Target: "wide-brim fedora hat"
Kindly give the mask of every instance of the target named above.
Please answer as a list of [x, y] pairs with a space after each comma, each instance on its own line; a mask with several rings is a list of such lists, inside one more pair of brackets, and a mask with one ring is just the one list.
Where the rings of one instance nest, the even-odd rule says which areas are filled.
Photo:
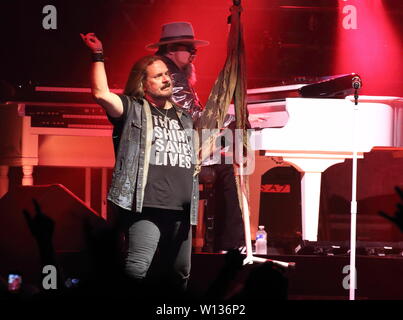
[[194, 31], [191, 23], [187, 22], [173, 22], [162, 25], [162, 29], [160, 38], [159, 42], [153, 43], [146, 46], [146, 49], [155, 49], [162, 45], [174, 43], [191, 43], [195, 46], [206, 46], [210, 43], [207, 41], [195, 39]]

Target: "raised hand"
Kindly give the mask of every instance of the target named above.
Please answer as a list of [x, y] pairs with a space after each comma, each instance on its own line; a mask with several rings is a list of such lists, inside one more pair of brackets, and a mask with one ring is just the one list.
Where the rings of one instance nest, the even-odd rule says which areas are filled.
[[95, 35], [94, 33], [88, 33], [85, 35], [81, 33], [80, 34], [80, 35], [85, 44], [90, 48], [92, 52], [96, 53], [103, 52], [103, 48], [102, 43]]
[[33, 203], [35, 207], [36, 214], [32, 217], [29, 211], [24, 209], [23, 214], [26, 220], [31, 233], [36, 239], [40, 243], [51, 243], [54, 230], [54, 221], [43, 213], [37, 201], [33, 198]]
[[396, 209], [395, 216], [391, 216], [382, 211], [379, 211], [379, 215], [389, 220], [399, 227], [399, 228], [403, 233], [403, 189], [400, 188], [396, 186], [395, 189], [401, 200], [401, 202], [396, 205], [397, 211]]

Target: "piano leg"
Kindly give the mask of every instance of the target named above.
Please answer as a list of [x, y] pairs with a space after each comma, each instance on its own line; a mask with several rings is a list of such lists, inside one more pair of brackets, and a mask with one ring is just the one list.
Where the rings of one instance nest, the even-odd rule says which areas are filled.
[[319, 212], [321, 177], [321, 172], [304, 172], [302, 176], [301, 184], [302, 224], [302, 240], [317, 241], [318, 230]]
[[85, 170], [85, 202], [87, 206], [91, 208], [91, 169], [90, 167], [86, 167]]
[[[301, 156], [297, 154], [290, 154], [286, 155], [283, 155], [283, 160], [292, 165], [302, 174], [301, 185], [302, 236], [302, 240], [317, 241], [318, 231], [319, 211], [321, 184], [321, 174], [328, 168], [333, 165], [344, 162], [347, 157], [345, 154], [341, 155], [331, 156], [324, 154], [316, 154]], [[265, 154], [271, 156], [270, 152]]]
[[[100, 214], [102, 218], [106, 220], [107, 218], [107, 168], [101, 168], [101, 207], [100, 205], [101, 210]], [[85, 202], [87, 206], [91, 208], [91, 191], [92, 183], [91, 181], [92, 171], [90, 167], [86, 167], [85, 170]]]
[[0, 167], [0, 198], [1, 198], [8, 192], [9, 182], [8, 176], [9, 168], [8, 166], [3, 165], [1, 166]]
[[22, 168], [23, 173], [22, 184], [24, 186], [32, 186], [33, 184], [33, 166], [31, 165], [23, 165]]
[[105, 219], [106, 221], [107, 217], [107, 168], [102, 168], [101, 189], [101, 217]]

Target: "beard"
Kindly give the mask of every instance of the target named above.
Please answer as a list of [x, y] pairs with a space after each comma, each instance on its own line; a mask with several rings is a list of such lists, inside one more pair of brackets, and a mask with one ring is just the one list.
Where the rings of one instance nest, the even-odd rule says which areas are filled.
[[196, 69], [194, 64], [192, 63], [190, 63], [186, 65], [185, 70], [186, 75], [189, 82], [192, 86], [194, 86], [197, 80], [196, 75]]
[[165, 99], [170, 99], [172, 96], [173, 92], [172, 88], [172, 84], [171, 83], [168, 85], [166, 85], [161, 88], [161, 90], [163, 90], [170, 87], [171, 88], [170, 90], [166, 92], [154, 91], [148, 91], [147, 94], [151, 97], [158, 100]]

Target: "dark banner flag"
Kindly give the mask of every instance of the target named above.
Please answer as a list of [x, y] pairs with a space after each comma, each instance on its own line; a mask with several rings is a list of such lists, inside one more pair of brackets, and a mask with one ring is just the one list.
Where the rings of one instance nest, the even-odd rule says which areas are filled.
[[205, 129], [222, 128], [223, 122], [231, 102], [233, 100], [235, 109], [236, 121], [236, 128], [244, 129], [246, 125], [248, 115], [245, 98], [246, 94], [246, 77], [243, 32], [241, 17], [242, 8], [239, 1], [234, 1], [234, 5], [230, 8], [231, 14], [230, 18], [231, 26], [228, 39], [227, 50], [227, 56], [224, 67], [221, 71], [211, 91], [202, 116], [198, 125], [198, 129]]
[[[236, 121], [236, 131], [244, 133], [241, 135], [235, 133], [234, 140], [237, 145], [234, 150], [238, 153], [238, 158], [234, 157], [239, 163], [243, 163], [243, 157], [248, 149], [248, 140], [246, 128], [249, 127], [248, 116], [248, 112], [246, 102], [246, 73], [245, 52], [241, 19], [242, 8], [239, 0], [233, 0], [234, 5], [230, 9], [231, 14], [229, 20], [231, 25], [227, 45], [227, 57], [224, 66], [214, 84], [202, 115], [197, 125], [202, 140], [201, 155], [200, 157], [203, 162], [205, 157], [210, 155], [209, 151], [214, 150], [216, 145], [215, 141], [219, 133], [219, 129], [223, 128], [224, 119], [227, 114], [230, 103], [233, 102], [234, 106]], [[246, 218], [249, 226], [249, 212], [246, 216], [244, 211], [250, 212], [247, 204], [248, 194], [248, 182], [246, 176], [244, 176], [242, 165], [238, 170], [239, 175], [236, 176], [237, 187], [238, 191], [238, 197], [244, 216], [244, 222]], [[201, 133], [203, 129], [217, 129], [206, 138]]]

